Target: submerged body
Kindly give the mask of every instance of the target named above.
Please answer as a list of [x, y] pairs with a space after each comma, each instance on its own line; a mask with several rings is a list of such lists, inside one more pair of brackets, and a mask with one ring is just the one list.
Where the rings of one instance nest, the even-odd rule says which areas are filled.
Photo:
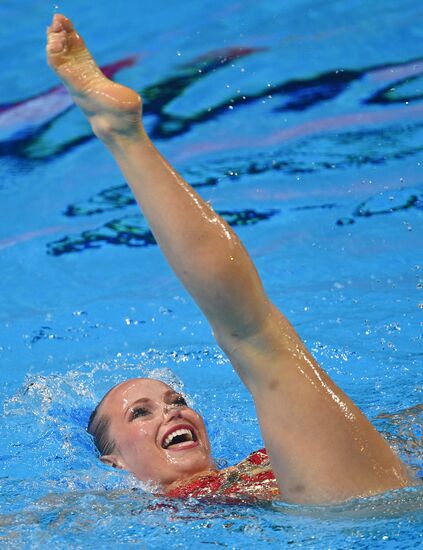
[[[47, 57], [50, 64], [88, 118], [94, 132], [109, 149], [130, 186], [165, 256], [210, 323], [215, 337], [253, 397], [261, 430], [277, 486], [286, 501], [305, 503], [321, 503], [338, 501], [406, 486], [411, 482], [406, 468], [381, 436], [357, 407], [319, 366], [287, 319], [268, 299], [251, 259], [240, 241], [230, 228], [157, 151], [143, 128], [141, 114], [142, 100], [134, 91], [111, 81], [103, 75], [69, 20], [61, 15], [56, 15], [48, 32]], [[209, 479], [212, 487], [225, 487], [225, 479], [231, 476], [230, 468], [219, 475], [211, 458], [210, 446], [202, 419], [169, 387], [157, 381], [136, 378], [119, 385], [106, 395], [92, 416], [90, 428], [105, 463], [133, 472], [139, 479], [155, 481], [168, 494], [200, 479]]]
[[208, 474], [204, 474], [183, 483], [179, 482], [176, 486], [169, 488], [165, 494], [170, 497], [182, 498], [191, 497], [199, 499], [227, 499], [232, 501], [257, 499], [262, 500], [271, 500], [281, 497], [277, 482], [271, 467], [266, 448], [257, 450], [235, 466], [218, 471], [214, 471]]

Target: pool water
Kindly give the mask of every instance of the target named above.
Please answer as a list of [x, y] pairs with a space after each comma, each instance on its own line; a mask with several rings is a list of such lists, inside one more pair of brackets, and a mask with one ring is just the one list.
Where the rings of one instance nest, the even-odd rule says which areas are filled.
[[[293, 323], [319, 362], [374, 422], [419, 478], [423, 477], [421, 408], [422, 358], [423, 61], [421, 19], [423, 10], [417, 2], [292, 0], [284, 3], [235, 1], [98, 3], [66, 0], [57, 7], [73, 19], [99, 62], [114, 79], [143, 92], [146, 127], [160, 150], [237, 231], [254, 259], [269, 295]], [[421, 545], [423, 492], [418, 487], [329, 507], [288, 505], [282, 502], [229, 504], [171, 500], [153, 496], [131, 476], [100, 464], [84, 427], [95, 403], [113, 384], [133, 376], [156, 376], [183, 390], [206, 419], [216, 459], [222, 467], [239, 461], [262, 444], [251, 399], [212, 338], [208, 325], [163, 259], [118, 170], [44, 62], [44, 32], [56, 3], [4, 0], [0, 6], [2, 67], [0, 93], [0, 137], [1, 389], [0, 547], [5, 548], [35, 547], [80, 548], [136, 546], [142, 548], [223, 546], [229, 548], [263, 548], [293, 545], [308, 548], [409, 548]]]

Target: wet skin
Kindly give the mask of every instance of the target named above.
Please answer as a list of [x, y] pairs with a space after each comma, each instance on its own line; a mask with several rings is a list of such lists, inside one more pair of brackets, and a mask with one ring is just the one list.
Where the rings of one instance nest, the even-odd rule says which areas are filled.
[[96, 136], [106, 143], [111, 139], [111, 131], [115, 138], [130, 139], [142, 132], [141, 123], [141, 98], [136, 92], [106, 78], [97, 65], [70, 20], [62, 15], [56, 14], [51, 25], [47, 30], [47, 62], [61, 79], [71, 94], [75, 102], [82, 110], [88, 119]]
[[[139, 378], [126, 381], [113, 388], [101, 405], [100, 412], [110, 419], [109, 435], [116, 442], [116, 450], [114, 454], [101, 457], [102, 461], [113, 466], [130, 471], [140, 480], [158, 483], [162, 489], [168, 489], [175, 481], [183, 481], [196, 475], [216, 470], [210, 454], [210, 445], [203, 418], [187, 405], [183, 396], [164, 383], [156, 380]], [[183, 432], [173, 438], [177, 430]]]
[[[252, 261], [236, 234], [188, 184], [162, 156], [145, 133], [141, 120], [141, 98], [133, 91], [109, 80], [102, 74], [70, 21], [62, 15], [56, 15], [48, 32], [47, 57], [49, 63], [87, 117], [95, 134], [106, 144], [131, 188], [155, 237], [168, 261], [209, 321], [215, 337], [253, 397], [264, 441], [279, 488], [285, 500], [298, 503], [329, 503], [403, 487], [411, 482], [406, 468], [358, 408], [318, 365], [292, 326], [282, 313], [268, 298]], [[156, 481], [165, 488], [174, 483], [208, 471], [213, 467], [207, 435], [201, 418], [169, 392], [170, 388], [157, 381], [138, 379], [126, 382], [113, 389], [103, 404], [111, 419], [111, 435], [118, 445], [116, 454], [103, 457], [103, 461], [133, 472], [139, 479]], [[166, 446], [168, 429], [187, 429], [193, 440], [180, 447]]]

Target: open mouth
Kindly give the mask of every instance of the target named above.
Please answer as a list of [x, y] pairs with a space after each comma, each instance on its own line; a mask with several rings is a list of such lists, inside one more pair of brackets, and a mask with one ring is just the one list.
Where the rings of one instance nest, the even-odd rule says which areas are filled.
[[193, 428], [189, 426], [175, 426], [170, 430], [166, 432], [162, 440], [162, 446], [165, 450], [176, 446], [185, 448], [192, 446], [197, 443], [198, 439]]

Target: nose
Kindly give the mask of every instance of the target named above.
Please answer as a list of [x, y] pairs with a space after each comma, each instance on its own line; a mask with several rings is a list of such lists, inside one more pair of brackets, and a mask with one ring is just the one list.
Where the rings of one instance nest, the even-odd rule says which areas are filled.
[[166, 417], [166, 421], [170, 421], [174, 419], [175, 418], [182, 417], [181, 412], [181, 408], [173, 405], [165, 405], [163, 411], [164, 416]]

